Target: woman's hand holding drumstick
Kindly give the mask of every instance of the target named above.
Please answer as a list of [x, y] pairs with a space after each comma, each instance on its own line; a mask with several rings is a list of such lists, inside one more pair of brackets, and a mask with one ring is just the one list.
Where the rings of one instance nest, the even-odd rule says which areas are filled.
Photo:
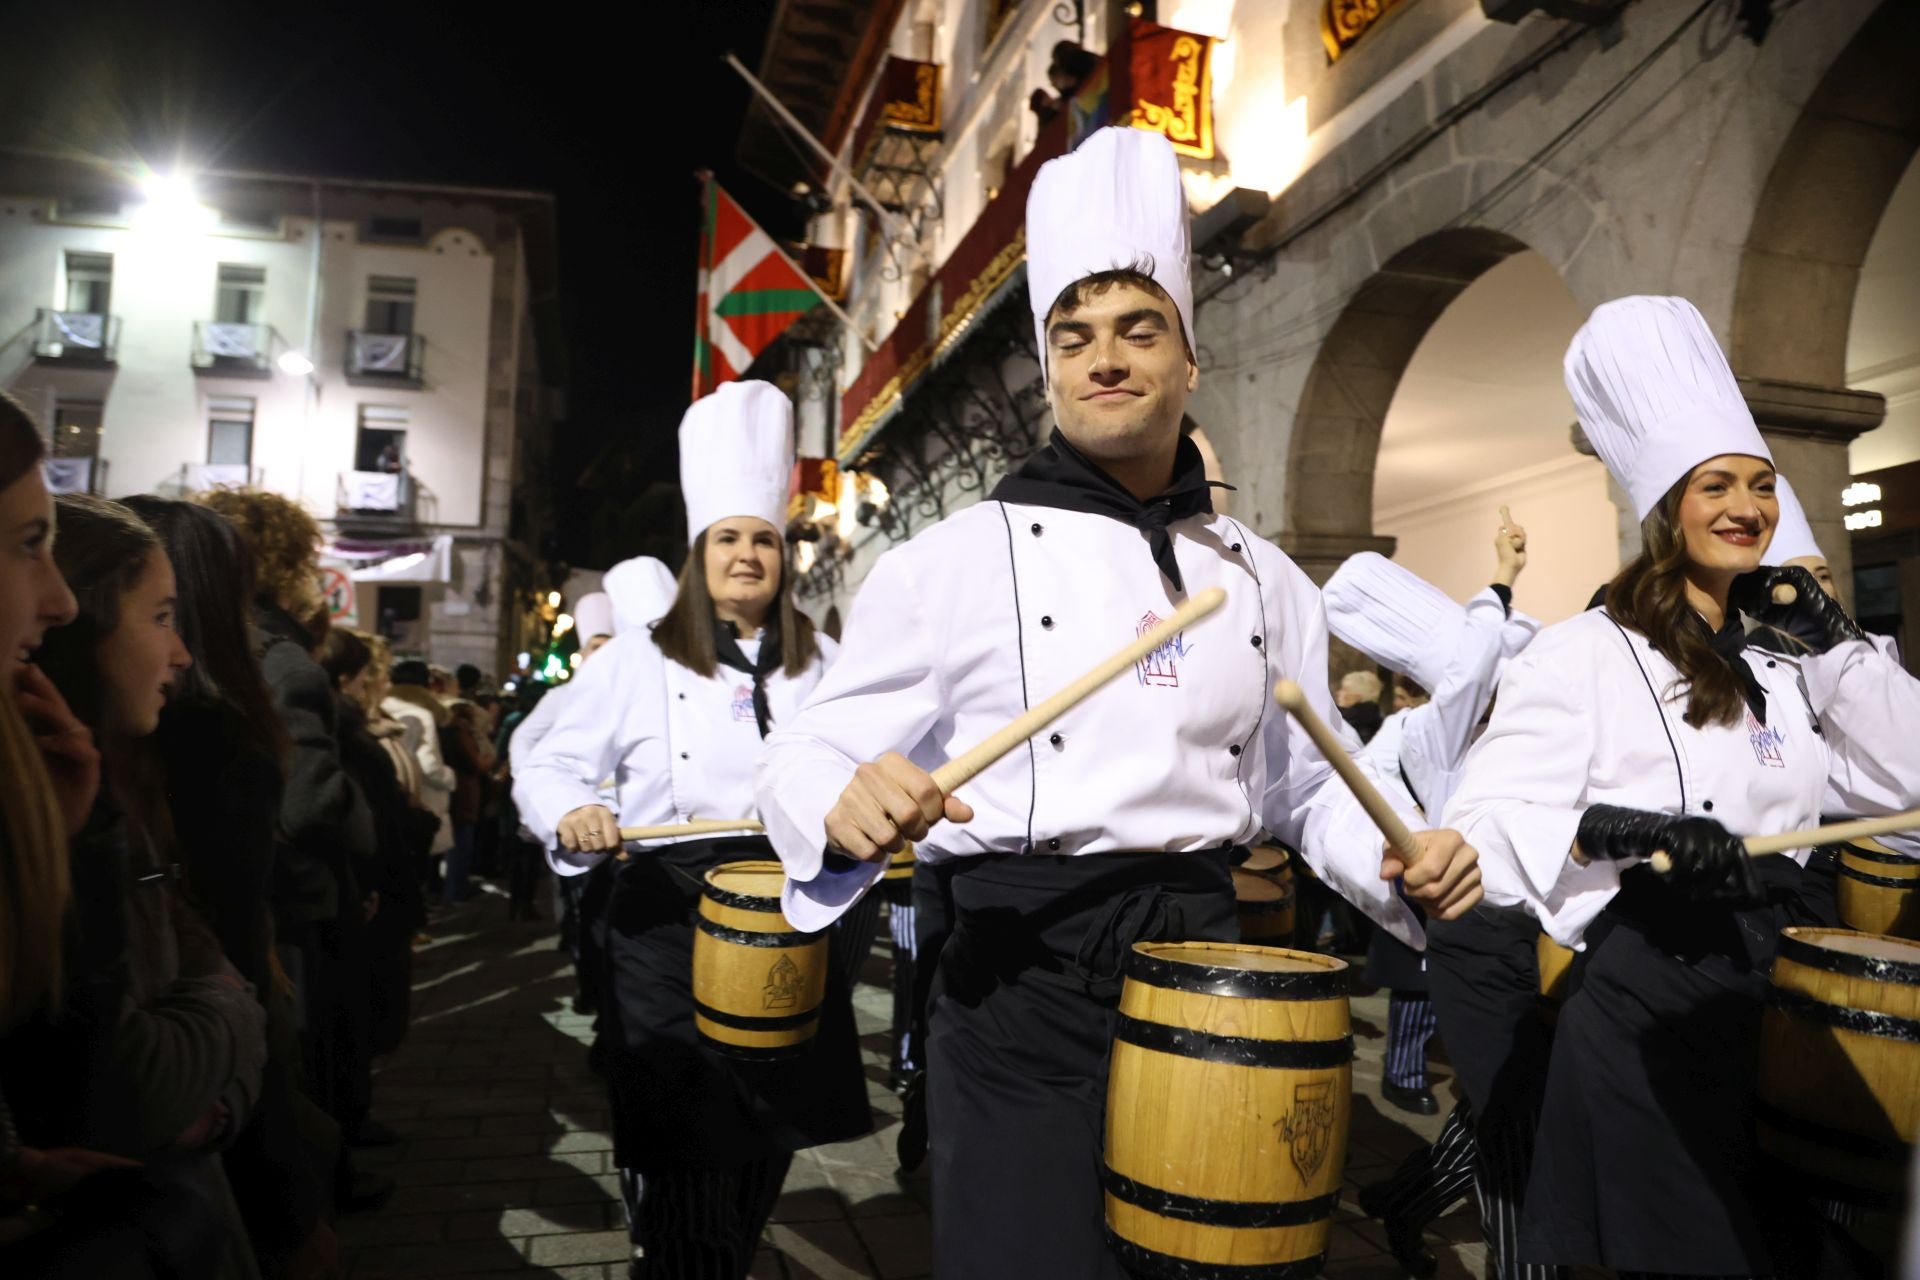
[[1476, 853], [1455, 830], [1410, 831], [1391, 805], [1349, 755], [1344, 745], [1310, 704], [1300, 684], [1286, 679], [1277, 685], [1273, 695], [1309, 736], [1386, 838], [1380, 873], [1383, 880], [1399, 879], [1406, 896], [1422, 906], [1429, 916], [1452, 920], [1464, 915], [1483, 897]]
[[929, 773], [893, 751], [861, 765], [825, 819], [825, 833], [832, 848], [862, 861], [876, 861], [924, 838], [931, 827], [943, 819], [963, 824], [974, 817], [970, 807], [951, 793], [1112, 680], [1130, 670], [1141, 659], [1219, 609], [1227, 594], [1216, 586], [1197, 593], [1166, 619], [1047, 699], [1033, 707], [971, 749]]

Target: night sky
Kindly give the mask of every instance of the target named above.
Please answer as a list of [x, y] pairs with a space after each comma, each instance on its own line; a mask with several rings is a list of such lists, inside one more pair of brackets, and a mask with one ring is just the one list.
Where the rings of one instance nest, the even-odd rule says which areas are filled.
[[[659, 437], [665, 468], [690, 378], [698, 225], [696, 169], [709, 168], [777, 238], [799, 229], [792, 201], [734, 166], [735, 141], [751, 90], [718, 59], [728, 49], [755, 68], [776, 0], [720, 0], [624, 6], [525, 3], [511, 6], [338, 3], [298, 4], [82, 3], [7, 4], [0, 53], [0, 142], [143, 158], [161, 168], [175, 154], [202, 166], [549, 190], [558, 196], [561, 284], [569, 354], [570, 419], [556, 444], [556, 471], [564, 486], [615, 436]], [[576, 526], [564, 549], [577, 560], [586, 553]]]

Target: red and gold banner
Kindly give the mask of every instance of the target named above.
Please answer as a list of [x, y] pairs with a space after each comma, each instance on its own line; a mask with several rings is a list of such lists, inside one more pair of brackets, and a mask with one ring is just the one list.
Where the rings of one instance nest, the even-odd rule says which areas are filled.
[[1130, 35], [1129, 80], [1133, 127], [1165, 134], [1178, 154], [1209, 160], [1215, 156], [1211, 95], [1212, 39], [1135, 19]]

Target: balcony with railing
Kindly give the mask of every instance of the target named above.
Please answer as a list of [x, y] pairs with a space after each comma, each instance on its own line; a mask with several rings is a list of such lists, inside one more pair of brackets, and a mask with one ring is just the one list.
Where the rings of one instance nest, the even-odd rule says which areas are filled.
[[205, 376], [263, 379], [272, 376], [271, 362], [274, 333], [270, 326], [252, 323], [195, 321], [190, 361], [196, 373]]
[[37, 361], [76, 365], [108, 366], [115, 363], [120, 325], [119, 316], [94, 312], [67, 311], [43, 308], [38, 310], [34, 326], [32, 352]]
[[392, 532], [410, 529], [417, 525], [415, 483], [407, 471], [367, 471], [351, 470], [339, 473], [336, 494], [335, 521], [343, 528], [354, 528], [371, 532]]
[[241, 463], [186, 462], [182, 464], [179, 484], [183, 493], [193, 493], [222, 488], [245, 488], [262, 486], [264, 479], [263, 468]]
[[904, 216], [918, 236], [929, 218], [939, 215], [941, 202], [936, 172], [942, 141], [941, 66], [889, 55], [882, 67], [872, 95], [854, 132], [853, 170], [887, 210]]
[[350, 385], [419, 389], [423, 384], [422, 373], [425, 339], [417, 333], [382, 333], [355, 329], [347, 333], [345, 374]]

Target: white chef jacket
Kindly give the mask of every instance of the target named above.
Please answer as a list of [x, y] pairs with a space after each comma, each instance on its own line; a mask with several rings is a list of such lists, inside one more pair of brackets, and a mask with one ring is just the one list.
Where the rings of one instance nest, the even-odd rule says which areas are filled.
[[[582, 805], [604, 803], [597, 782], [613, 777], [621, 826], [666, 825], [698, 818], [725, 819], [753, 816], [753, 766], [762, 746], [752, 706], [752, 676], [722, 665], [708, 678], [666, 658], [647, 631], [635, 631], [614, 638], [580, 668], [550, 728], [515, 771], [514, 797], [533, 830], [553, 831], [562, 817]], [[829, 637], [816, 633], [820, 656], [796, 679], [778, 670], [765, 677], [769, 708], [774, 726], [794, 718], [837, 648]], [[603, 859], [605, 853], [574, 853], [549, 843], [549, 861], [559, 875], [581, 874]], [[739, 647], [750, 662], [758, 656], [758, 640], [742, 640]]]
[[[1823, 813], [1879, 814], [1911, 808], [1920, 796], [1920, 753], [1912, 745], [1912, 726], [1920, 721], [1920, 684], [1865, 642], [1845, 642], [1824, 654], [1790, 658], [1748, 647], [1744, 657], [1767, 693], [1764, 726], [1743, 708], [1740, 725], [1693, 728], [1685, 724], [1686, 692], [1675, 669], [1637, 632], [1621, 628], [1598, 608], [1547, 629], [1506, 669], [1492, 723], [1473, 750], [1444, 817], [1479, 851], [1485, 897], [1495, 905], [1526, 905], [1558, 943], [1577, 948], [1586, 928], [1617, 891], [1623, 864], [1599, 859], [1582, 868], [1570, 855], [1584, 808], [1602, 803], [1658, 812], [1710, 816], [1738, 835], [1777, 833], [1817, 825]], [[1804, 865], [1810, 850], [1789, 854]]]
[[[1379, 876], [1382, 840], [1326, 762], [1271, 697], [1278, 678], [1300, 679], [1320, 714], [1357, 750], [1358, 743], [1336, 713], [1326, 684], [1326, 621], [1318, 590], [1280, 550], [1224, 516], [1199, 513], [1168, 526], [1187, 592], [1223, 586], [1227, 603], [958, 790], [976, 814], [969, 824], [938, 823], [915, 853], [930, 863], [979, 854], [1086, 854], [1151, 850], [1188, 852], [1253, 841], [1263, 828], [1302, 851], [1323, 878], [1413, 945], [1425, 945], [1418, 923]], [[1172, 612], [1177, 604], [1139, 529], [1106, 516], [988, 500], [962, 511], [878, 559], [852, 607], [838, 660], [796, 718], [778, 722], [761, 757], [756, 788], [760, 811], [788, 874], [784, 910], [796, 929], [817, 930], [839, 916], [884, 870], [878, 861], [840, 872], [823, 871], [824, 820], [860, 764], [896, 749], [928, 772], [975, 744]]]

